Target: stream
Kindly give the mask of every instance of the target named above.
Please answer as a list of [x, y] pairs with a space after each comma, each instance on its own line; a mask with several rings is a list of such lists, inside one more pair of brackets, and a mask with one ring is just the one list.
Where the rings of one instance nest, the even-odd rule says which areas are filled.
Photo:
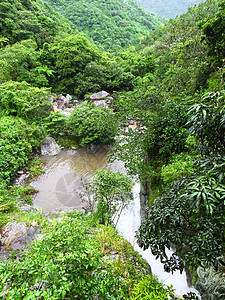
[[[34, 206], [43, 209], [44, 213], [53, 212], [57, 209], [62, 210], [73, 208], [81, 209], [85, 206], [79, 197], [82, 190], [84, 180], [90, 180], [96, 171], [100, 169], [109, 169], [116, 171], [125, 172], [125, 168], [121, 162], [108, 163], [109, 153], [110, 148], [106, 146], [90, 146], [83, 148], [79, 148], [76, 150], [63, 150], [56, 156], [44, 156], [40, 157], [46, 162], [45, 168], [45, 173], [40, 176], [36, 179], [32, 181], [31, 185], [39, 191], [34, 198]], [[130, 202], [128, 206], [123, 212], [117, 225], [117, 229], [122, 236], [127, 239], [149, 264], [153, 274], [157, 276], [160, 281], [167, 285], [173, 285], [178, 297], [190, 291], [197, 293], [199, 295], [195, 289], [188, 286], [185, 272], [175, 272], [174, 274], [168, 273], [163, 270], [163, 264], [152, 255], [150, 250], [143, 251], [137, 244], [135, 240], [135, 232], [140, 225], [140, 183], [136, 182], [133, 189], [133, 196], [134, 200]]]

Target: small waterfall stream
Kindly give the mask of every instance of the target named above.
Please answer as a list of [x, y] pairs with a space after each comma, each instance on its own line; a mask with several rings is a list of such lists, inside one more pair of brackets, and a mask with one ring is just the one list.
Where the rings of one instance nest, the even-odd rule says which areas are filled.
[[[82, 208], [83, 204], [79, 198], [78, 191], [82, 188], [81, 179], [83, 178], [89, 180], [94, 174], [96, 170], [100, 169], [109, 168], [115, 171], [125, 172], [122, 162], [115, 162], [110, 165], [107, 161], [109, 157], [108, 151], [109, 147], [100, 147], [94, 147], [80, 148], [76, 150], [65, 150], [56, 156], [43, 156], [42, 158], [46, 161], [45, 172], [31, 183], [39, 192], [34, 198], [34, 207], [42, 208], [44, 212], [49, 212], [55, 209], [78, 208]], [[122, 236], [131, 242], [134, 247], [143, 257], [151, 267], [153, 274], [157, 276], [160, 281], [167, 285], [173, 285], [176, 291], [177, 296], [181, 296], [190, 291], [197, 291], [188, 287], [185, 273], [181, 274], [178, 272], [172, 274], [164, 272], [162, 264], [152, 255], [150, 250], [143, 251], [138, 246], [135, 240], [135, 232], [140, 225], [141, 220], [140, 215], [140, 184], [136, 182], [133, 190], [134, 200], [130, 202], [128, 206], [122, 214], [117, 225], [117, 229]]]
[[[186, 274], [184, 271], [181, 275], [179, 271], [177, 271], [172, 274], [164, 271], [163, 265], [160, 260], [156, 260], [154, 256], [149, 249], [144, 251], [138, 245], [135, 239], [135, 233], [138, 229], [141, 223], [140, 210], [140, 183], [136, 182], [133, 189], [133, 197], [134, 199], [129, 205], [123, 212], [119, 220], [117, 225], [117, 229], [121, 235], [125, 238], [130, 241], [136, 251], [140, 253], [145, 260], [147, 261], [151, 268], [153, 274], [158, 277], [159, 280], [166, 285], [170, 286], [171, 284], [174, 288], [177, 296], [181, 296], [186, 293], [191, 292], [195, 293], [200, 297], [199, 293], [195, 289], [188, 286], [187, 281]], [[169, 249], [167, 255], [171, 254], [173, 253]]]

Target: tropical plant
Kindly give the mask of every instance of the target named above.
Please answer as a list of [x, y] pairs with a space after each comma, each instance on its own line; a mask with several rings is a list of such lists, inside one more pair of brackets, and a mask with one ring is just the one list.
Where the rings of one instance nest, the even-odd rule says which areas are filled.
[[[101, 224], [114, 224], [116, 225], [120, 217], [122, 211], [127, 205], [132, 196], [131, 195], [132, 183], [130, 177], [124, 174], [119, 172], [115, 172], [104, 170], [100, 170], [95, 173], [89, 186], [89, 190], [94, 197], [93, 201], [97, 203], [97, 207], [95, 215]], [[95, 206], [92, 200], [91, 207], [92, 211]]]
[[190, 127], [190, 133], [193, 133], [201, 142], [202, 150], [205, 155], [209, 154], [213, 152], [220, 155], [223, 155], [225, 151], [225, 141], [224, 137], [225, 123], [225, 106], [224, 102], [225, 96], [224, 90], [215, 92], [213, 91], [207, 93], [202, 96], [201, 102], [194, 105], [189, 109], [188, 113], [189, 117], [188, 124]]
[[4, 115], [8, 115], [15, 116], [22, 118], [29, 122], [39, 122], [50, 114], [50, 112], [53, 108], [52, 109], [52, 104], [47, 100], [50, 94], [50, 90], [45, 88], [39, 88], [33, 87], [29, 84], [25, 82], [19, 82], [9, 81], [0, 85], [0, 107], [1, 109], [0, 116]]
[[98, 143], [107, 144], [113, 141], [118, 129], [116, 116], [110, 109], [102, 107], [97, 107], [92, 104], [83, 104], [76, 107], [71, 114], [71, 115], [66, 121], [66, 134], [73, 137], [78, 140], [79, 144], [83, 146], [90, 143]]
[[[52, 224], [48, 224], [43, 238], [33, 243], [32, 245], [26, 252], [18, 254], [14, 253], [12, 257], [6, 262], [0, 261], [0, 297], [7, 299], [36, 299], [39, 297], [46, 299], [62, 299], [66, 298], [81, 299], [90, 299], [97, 298], [102, 300], [107, 299], [128, 299], [134, 282], [138, 281], [140, 277], [137, 266], [142, 267], [143, 272], [146, 272], [146, 266], [134, 251], [129, 243], [120, 238], [115, 230], [110, 227], [100, 226], [95, 223], [95, 229], [93, 225], [91, 218], [81, 213], [72, 213], [67, 216], [63, 215], [60, 221], [53, 220]], [[118, 259], [110, 258], [115, 251], [118, 253]], [[18, 262], [14, 258], [15, 254], [20, 256]], [[132, 256], [133, 264], [129, 263]]]
[[18, 170], [26, 165], [31, 154], [33, 152], [38, 149], [42, 140], [44, 136], [44, 132], [39, 126], [33, 125], [28, 125], [24, 120], [10, 116], [6, 117], [2, 117], [0, 124], [0, 176], [1, 180], [7, 180], [8, 184], [12, 178], [16, 176]]
[[162, 300], [172, 299], [176, 299], [174, 292], [171, 287], [166, 286], [166, 287], [161, 283], [159, 283], [155, 277], [151, 275], [146, 275], [141, 278], [139, 282], [135, 284], [132, 293], [131, 300], [148, 299], [155, 300], [159, 299]]

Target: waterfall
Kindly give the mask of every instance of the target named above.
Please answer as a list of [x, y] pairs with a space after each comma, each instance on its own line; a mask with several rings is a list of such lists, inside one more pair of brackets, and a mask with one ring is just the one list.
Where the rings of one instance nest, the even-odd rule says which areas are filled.
[[[181, 275], [179, 271], [177, 271], [172, 274], [164, 271], [163, 265], [160, 260], [156, 260], [150, 249], [143, 251], [138, 245], [135, 238], [135, 233], [138, 229], [141, 223], [140, 208], [140, 183], [136, 182], [133, 189], [133, 201], [131, 201], [126, 209], [122, 213], [117, 225], [117, 229], [121, 235], [131, 243], [136, 251], [145, 259], [150, 266], [152, 271], [152, 274], [156, 276], [158, 280], [168, 286], [172, 285], [175, 290], [176, 295], [179, 297], [189, 292], [193, 292], [197, 294], [200, 299], [201, 298], [197, 290], [193, 288], [188, 286], [186, 273], [184, 271]], [[172, 250], [168, 250], [168, 255], [172, 254]]]

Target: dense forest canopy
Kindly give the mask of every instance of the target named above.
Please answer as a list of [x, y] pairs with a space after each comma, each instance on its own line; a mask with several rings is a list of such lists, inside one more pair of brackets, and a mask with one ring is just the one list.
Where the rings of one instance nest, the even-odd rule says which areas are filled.
[[[81, 146], [90, 143], [114, 143], [114, 157], [124, 161], [129, 174], [137, 174], [143, 186], [147, 205], [145, 218], [137, 234], [139, 244], [143, 249], [151, 248], [153, 254], [164, 263], [166, 271], [171, 272], [189, 267], [195, 273], [199, 265], [206, 269], [210, 266], [222, 274], [225, 245], [224, 219], [225, 189], [225, 141], [224, 137], [225, 127], [224, 59], [225, 1], [207, 0], [189, 9], [187, 13], [170, 20], [162, 26], [162, 20], [145, 12], [133, 2], [114, 0], [96, 1], [52, 0], [44, 1], [19, 0], [15, 1], [1, 1], [0, 6], [0, 200], [0, 224], [1, 228], [18, 210], [16, 204], [27, 195], [23, 189], [11, 187], [12, 180], [16, 177], [18, 171], [25, 168], [40, 145], [44, 136], [51, 135], [60, 141], [67, 139]], [[50, 100], [59, 93], [70, 93], [78, 103], [69, 117], [54, 111]], [[105, 90], [114, 95], [108, 108], [99, 108], [89, 101], [91, 93]], [[21, 273], [21, 288], [9, 291], [9, 297], [22, 299], [34, 290], [23, 286], [23, 273]], [[5, 278], [5, 270], [11, 272], [5, 264], [0, 270], [0, 277]], [[68, 291], [59, 291], [64, 295], [77, 292], [68, 285]], [[171, 257], [167, 257], [166, 248], [176, 249]], [[122, 143], [116, 143], [113, 138], [121, 133]], [[11, 274], [10, 283], [17, 287], [16, 278]], [[135, 130], [127, 129], [128, 122], [136, 124]], [[29, 258], [23, 261], [29, 269]], [[36, 280], [31, 273], [31, 283]], [[48, 289], [49, 296], [54, 287]], [[35, 291], [41, 296], [43, 291]], [[102, 205], [102, 211], [108, 208]], [[126, 295], [131, 296], [126, 288]]]
[[83, 32], [94, 41], [97, 45], [110, 52], [117, 51], [138, 43], [142, 37], [162, 24], [162, 20], [146, 12], [132, 1], [114, 0], [91, 1], [77, 0], [68, 1], [62, 0], [43, 0], [50, 5], [58, 12], [72, 22], [75, 29]]
[[15, 1], [11, 0], [7, 1], [3, 0], [0, 4], [0, 42], [3, 44], [12, 44], [22, 40], [33, 38], [39, 47], [45, 42], [51, 42], [53, 37], [67, 32], [71, 33], [70, 25], [69, 21], [65, 19], [48, 6], [44, 4], [40, 0], [33, 1], [29, 0], [25, 1]]
[[[206, 1], [195, 8], [189, 9], [188, 14], [183, 14], [180, 18], [172, 19], [162, 27], [158, 29], [137, 46], [137, 51], [145, 56], [150, 54], [156, 66], [151, 77], [151, 82], [144, 80], [130, 97], [129, 104], [125, 95], [121, 96], [118, 105], [123, 112], [132, 113], [133, 118], [138, 120], [140, 127], [135, 133], [131, 133], [133, 143], [128, 139], [122, 146], [118, 145], [118, 153], [132, 172], [141, 174], [143, 183], [149, 187], [149, 198], [152, 202], [146, 215], [146, 219], [141, 226], [138, 235], [139, 244], [145, 249], [150, 247], [152, 252], [164, 262], [166, 271], [182, 270], [185, 266], [190, 265], [194, 268], [199, 265], [206, 266], [212, 264], [217, 269], [219, 268], [217, 257], [224, 254], [224, 199], [225, 195], [224, 180], [224, 91], [224, 76], [223, 47], [224, 41], [222, 31], [224, 31], [224, 22], [222, 17], [224, 9], [224, 1]], [[177, 244], [175, 254], [169, 258], [165, 251], [165, 246], [170, 247]]]
[[188, 8], [198, 4], [204, 1], [205, 0], [136, 0], [136, 2], [148, 12], [154, 14], [158, 16], [164, 17], [168, 19], [170, 18], [174, 18], [188, 11]]

